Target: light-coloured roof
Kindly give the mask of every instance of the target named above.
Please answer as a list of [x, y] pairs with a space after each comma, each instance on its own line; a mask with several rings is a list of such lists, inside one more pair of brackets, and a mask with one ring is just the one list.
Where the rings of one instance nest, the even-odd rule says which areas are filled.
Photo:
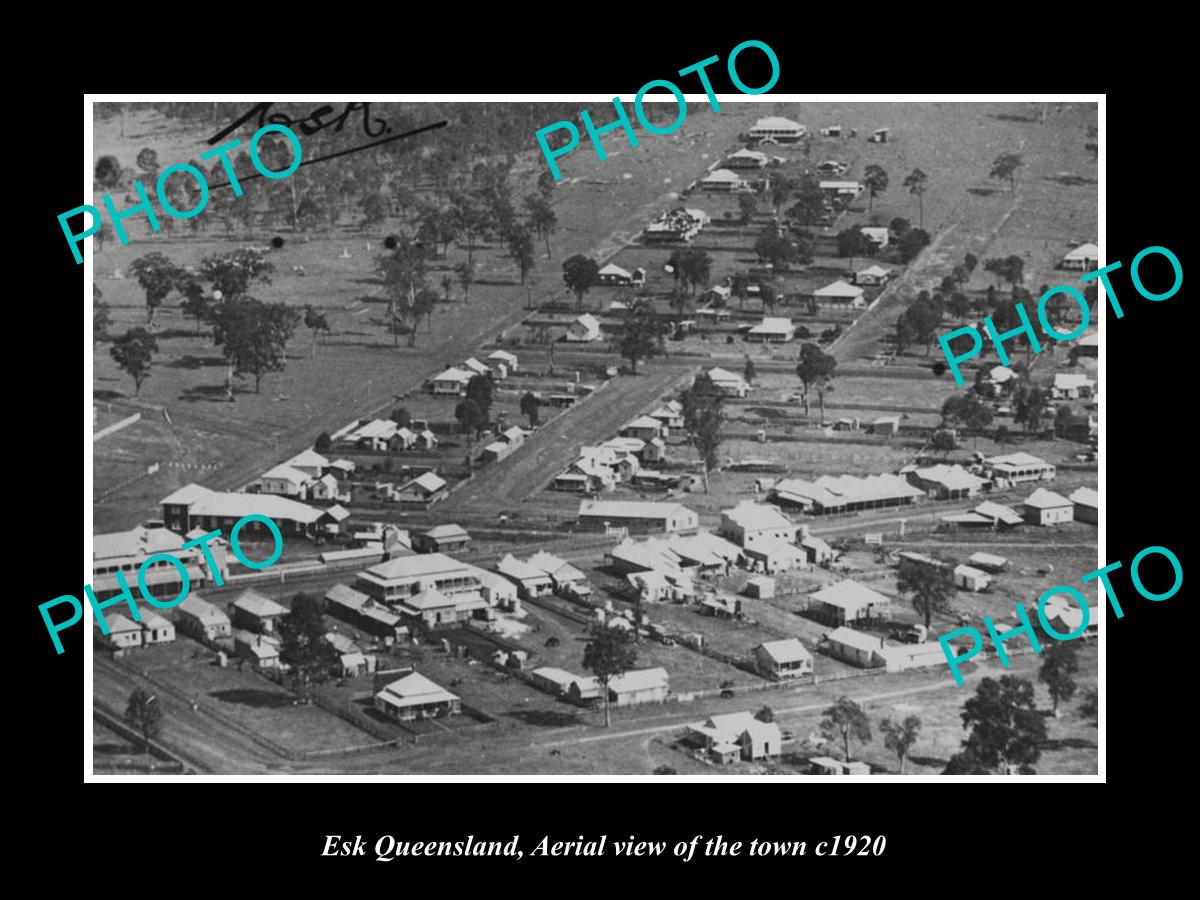
[[445, 486], [447, 482], [439, 476], [432, 472], [427, 472], [405, 485], [406, 488], [412, 485], [416, 485], [430, 492], [436, 492]]
[[828, 633], [826, 637], [830, 642], [837, 643], [864, 651], [880, 651], [884, 645], [882, 638], [855, 630], [848, 627], [842, 626]]
[[769, 529], [782, 528], [795, 529], [796, 525], [776, 507], [747, 500], [730, 509], [723, 510], [721, 514], [735, 524], [745, 529]]
[[222, 609], [195, 594], [189, 594], [176, 608], [178, 612], [193, 618], [204, 624], [229, 624], [229, 618]]
[[969, 557], [968, 562], [993, 567], [1000, 568], [1006, 565], [1008, 561], [1006, 558], [984, 552], [976, 552]]
[[1099, 508], [1099, 494], [1093, 489], [1085, 487], [1080, 487], [1070, 494], [1068, 499], [1075, 504], [1095, 508]]
[[609, 683], [610, 690], [617, 693], [663, 688], [669, 687], [669, 674], [663, 667], [652, 668], [630, 671], [615, 677]]
[[715, 367], [707, 371], [709, 378], [715, 383], [733, 383], [744, 384], [745, 380], [742, 376], [720, 367]]
[[382, 580], [388, 580], [436, 575], [463, 571], [467, 565], [451, 557], [441, 553], [432, 553], [410, 556], [400, 557], [377, 564], [367, 569], [366, 573]]
[[825, 604], [834, 606], [850, 612], [855, 612], [873, 604], [877, 606], [891, 604], [890, 598], [852, 579], [847, 579], [810, 594], [811, 599]]
[[160, 504], [183, 505], [189, 505], [195, 501], [212, 493], [210, 489], [195, 483], [191, 483], [177, 489], [162, 500]]
[[301, 452], [284, 464], [296, 467], [303, 466], [322, 468], [330, 465], [329, 460], [311, 448]]
[[725, 169], [717, 169], [706, 175], [702, 182], [706, 182], [724, 183], [742, 181], [741, 177], [732, 171]]
[[1015, 452], [1010, 454], [1006, 454], [988, 458], [986, 462], [992, 466], [1002, 466], [1020, 468], [1043, 466], [1051, 465], [1040, 458], [1024, 452]]
[[[134, 631], [140, 631], [141, 625], [132, 621], [127, 617], [119, 613], [103, 616], [110, 634]], [[96, 617], [95, 625], [99, 628], [99, 617]]]
[[468, 382], [476, 373], [456, 367], [451, 367], [434, 376], [430, 381], [441, 381]]
[[536, 669], [531, 670], [531, 674], [552, 682], [558, 685], [565, 690], [574, 682], [580, 679], [581, 677], [563, 669], [555, 667], [541, 667]]
[[916, 475], [923, 480], [930, 481], [941, 485], [949, 490], [977, 490], [986, 482], [982, 479], [958, 465], [951, 465], [939, 464], [934, 466], [916, 469]]
[[805, 126], [786, 118], [775, 116], [767, 116], [759, 119], [751, 129], [751, 132], [758, 130], [805, 130]]
[[375, 419], [365, 424], [352, 432], [350, 436], [359, 439], [388, 438], [397, 433], [399, 428], [393, 420]]
[[599, 322], [593, 315], [586, 313], [576, 317], [572, 324], [578, 324], [582, 325], [589, 330], [599, 330]]
[[795, 501], [810, 500], [824, 507], [837, 507], [855, 503], [872, 502], [923, 496], [923, 492], [898, 476], [887, 473], [862, 477], [848, 475], [840, 476], [822, 476], [814, 482], [808, 482], [801, 479], [783, 479], [775, 484], [776, 496]]
[[322, 510], [312, 507], [289, 498], [271, 494], [257, 494], [234, 492], [218, 492], [196, 485], [188, 485], [197, 490], [186, 493], [187, 500], [174, 499], [183, 492], [178, 492], [163, 500], [164, 504], [185, 502], [190, 506], [189, 514], [193, 516], [213, 516], [219, 518], [241, 518], [250, 514], [259, 514], [275, 520], [288, 520], [306, 524], [314, 523], [322, 516]]
[[367, 595], [352, 588], [347, 585], [338, 583], [334, 585], [326, 592], [325, 597], [341, 606], [357, 610], [361, 610], [371, 600]]
[[496, 570], [502, 574], [519, 581], [525, 581], [529, 580], [538, 581], [548, 579], [549, 576], [547, 572], [527, 562], [520, 560], [511, 554], [507, 554], [497, 563]]
[[965, 564], [960, 564], [953, 570], [955, 575], [960, 576], [979, 578], [989, 578], [988, 573]]
[[882, 277], [890, 274], [891, 270], [877, 265], [872, 265], [856, 273], [857, 275], [861, 276], [865, 275], [877, 277]]
[[252, 589], [247, 589], [234, 600], [232, 607], [259, 617], [269, 617], [287, 614], [287, 609], [269, 598]]
[[862, 184], [856, 181], [842, 181], [828, 180], [819, 182], [819, 188], [825, 190], [862, 190]]
[[1095, 381], [1084, 374], [1074, 373], [1056, 373], [1053, 384], [1054, 388], [1061, 390], [1073, 390], [1094, 385]]
[[668, 502], [585, 500], [580, 503], [578, 516], [597, 517], [609, 516], [616, 518], [667, 519], [682, 509], [686, 509], [681, 504]]
[[1057, 493], [1040, 487], [1024, 501], [1024, 506], [1041, 509], [1054, 508], [1074, 505], [1071, 501]]
[[401, 707], [450, 702], [460, 699], [418, 672], [413, 672], [387, 685], [375, 695], [391, 705]]
[[455, 538], [469, 538], [469, 534], [467, 530], [459, 524], [449, 523], [435, 526], [424, 533], [428, 537], [437, 540], [443, 540]]
[[557, 581], [572, 581], [586, 578], [586, 574], [567, 561], [546, 551], [539, 551], [529, 558], [528, 565], [537, 569], [551, 576]]
[[1083, 260], [1098, 259], [1098, 246], [1094, 243], [1089, 242], [1081, 244], [1065, 254], [1064, 259], [1069, 260]]
[[1016, 525], [1023, 522], [1022, 517], [1014, 510], [1008, 506], [991, 501], [984, 501], [975, 508], [975, 512], [989, 519], [997, 520], [1005, 524]]
[[783, 317], [764, 317], [761, 322], [750, 329], [749, 333], [754, 334], [771, 334], [794, 333], [795, 327], [791, 319]]
[[632, 276], [630, 272], [619, 266], [611, 262], [599, 269], [598, 274], [602, 276], [607, 275], [612, 275], [625, 278], [631, 278]]
[[812, 655], [797, 638], [790, 638], [762, 643], [760, 647], [773, 661], [780, 663], [811, 661]]
[[94, 535], [93, 540], [93, 559], [97, 562], [122, 558], [132, 558], [139, 559], [157, 553], [168, 552], [178, 554], [184, 541], [179, 535], [165, 528], [147, 528], [142, 525], [128, 531]]
[[767, 154], [758, 151], [751, 150], [747, 148], [742, 148], [728, 156], [727, 159], [749, 159], [766, 162], [767, 158]]
[[455, 606], [457, 601], [435, 589], [428, 589], [404, 600], [401, 605], [419, 611], [438, 609]]
[[346, 520], [350, 515], [349, 511], [339, 504], [336, 504], [324, 510], [324, 514], [339, 522]]
[[475, 374], [486, 374], [491, 371], [488, 366], [471, 356], [462, 363], [463, 367]]
[[502, 350], [497, 350], [489, 354], [487, 358], [490, 359], [495, 359], [507, 363], [515, 363], [518, 361], [518, 357], [514, 354], [510, 352]]
[[843, 280], [839, 280], [818, 289], [814, 292], [815, 296], [822, 297], [850, 297], [854, 298], [862, 296], [864, 292], [863, 288], [849, 284]]

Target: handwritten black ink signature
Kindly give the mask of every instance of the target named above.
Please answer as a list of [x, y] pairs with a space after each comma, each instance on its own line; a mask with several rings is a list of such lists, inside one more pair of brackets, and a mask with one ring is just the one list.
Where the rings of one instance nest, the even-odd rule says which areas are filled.
[[257, 128], [261, 128], [267, 124], [278, 124], [297, 129], [304, 135], [310, 136], [330, 127], [337, 132], [341, 132], [352, 113], [361, 110], [363, 131], [368, 137], [375, 138], [391, 131], [391, 127], [383, 118], [371, 118], [369, 103], [348, 103], [340, 116], [326, 121], [325, 117], [333, 113], [335, 108], [327, 105], [321, 106], [300, 118], [294, 118], [282, 113], [267, 114], [273, 104], [268, 102], [255, 105], [226, 128], [206, 140], [209, 145], [215, 144], [257, 116]]

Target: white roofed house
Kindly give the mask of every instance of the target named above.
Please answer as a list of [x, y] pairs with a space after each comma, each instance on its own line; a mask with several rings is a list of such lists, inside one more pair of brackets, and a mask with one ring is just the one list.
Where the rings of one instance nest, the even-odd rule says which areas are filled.
[[395, 558], [372, 566], [356, 575], [355, 588], [376, 600], [391, 606], [426, 591], [435, 590], [452, 597], [458, 594], [479, 594], [481, 583], [475, 567], [440, 553], [430, 553]]
[[328, 613], [376, 637], [383, 638], [385, 642], [398, 640], [407, 636], [408, 630], [403, 624], [400, 616], [363, 593], [343, 584], [334, 584], [325, 595], [325, 606]]
[[1094, 380], [1083, 374], [1075, 373], [1056, 373], [1050, 391], [1051, 398], [1072, 400], [1083, 399], [1089, 399], [1094, 395], [1096, 384]]
[[100, 616], [95, 617], [95, 639], [115, 652], [115, 655], [122, 655], [123, 651], [143, 646], [143, 631], [140, 623], [136, 623], [127, 617], [119, 613], [109, 613], [103, 617], [108, 630], [108, 635], [102, 634], [100, 626]]
[[996, 555], [983, 552], [978, 552], [973, 554], [968, 560], [968, 564], [975, 568], [983, 570], [987, 572], [999, 572], [1004, 570], [1008, 567], [1009, 563], [1006, 558]]
[[498, 376], [500, 377], [518, 371], [519, 367], [519, 361], [516, 355], [508, 351], [498, 349], [487, 356], [485, 362], [492, 367], [494, 374], [501, 366], [505, 370], [503, 375]]
[[811, 482], [796, 478], [782, 479], [775, 484], [770, 494], [773, 501], [786, 508], [798, 508], [813, 514], [820, 515], [910, 505], [918, 498], [924, 496], [923, 492], [897, 475], [883, 474], [863, 477], [851, 476], [823, 476]]
[[249, 661], [258, 668], [267, 668], [276, 669], [281, 668], [280, 649], [280, 643], [278, 639], [271, 636], [238, 629], [233, 634], [235, 655]]
[[716, 192], [735, 192], [749, 189], [749, 183], [734, 172], [727, 169], [719, 168], [707, 174], [699, 183], [701, 190]]
[[623, 706], [665, 701], [669, 690], [669, 675], [663, 667], [633, 670], [613, 678], [608, 685], [611, 702], [619, 706]]
[[818, 186], [820, 190], [834, 198], [848, 201], [852, 200], [862, 192], [864, 186], [858, 181], [842, 181], [828, 180], [819, 182]]
[[468, 531], [460, 525], [453, 523], [445, 523], [413, 536], [411, 548], [420, 553], [433, 552], [452, 552], [464, 549], [469, 545], [471, 539]]
[[771, 575], [795, 569], [808, 567], [808, 555], [804, 549], [788, 541], [771, 538], [764, 538], [745, 548], [746, 564], [754, 571], [759, 571]]
[[387, 685], [374, 695], [374, 705], [376, 710], [393, 719], [401, 721], [442, 717], [461, 713], [461, 699], [419, 673], [414, 671]]
[[741, 759], [749, 761], [764, 759], [780, 755], [782, 744], [782, 733], [777, 723], [759, 721], [749, 711], [714, 715], [704, 721], [687, 725], [686, 742], [704, 749], [715, 762], [729, 764]]
[[627, 270], [611, 262], [599, 269], [598, 274], [599, 283], [606, 285], [631, 285], [633, 282], [633, 274]]
[[874, 286], [886, 284], [891, 275], [891, 270], [878, 265], [872, 265], [855, 273], [855, 284], [858, 286]]
[[583, 500], [580, 505], [578, 519], [580, 526], [585, 529], [603, 531], [606, 527], [624, 527], [633, 532], [649, 532], [653, 531], [672, 532], [688, 531], [698, 528], [698, 514], [678, 503], [637, 501], [593, 501]]
[[986, 459], [984, 465], [989, 475], [996, 479], [1001, 479], [1009, 484], [1053, 479], [1056, 474], [1055, 466], [1039, 458], [1024, 452], [1016, 452]]
[[886, 618], [890, 615], [891, 598], [849, 578], [808, 595], [808, 608], [819, 620], [838, 625], [865, 620]]
[[882, 653], [886, 645], [883, 638], [842, 626], [828, 633], [822, 639], [832, 656], [850, 664], [866, 668], [876, 668], [886, 665], [886, 660]]
[[305, 497], [305, 487], [310, 478], [307, 474], [286, 464], [282, 464], [274, 467], [263, 474], [260, 479], [260, 489], [262, 493], [301, 499]]
[[774, 317], [764, 317], [761, 323], [752, 327], [746, 334], [747, 340], [756, 342], [773, 343], [790, 342], [795, 336], [795, 326], [790, 318]]
[[977, 496], [985, 484], [984, 480], [966, 470], [962, 466], [939, 464], [934, 466], [914, 469], [907, 473], [910, 482], [938, 499], [962, 499]]
[[617, 479], [615, 473], [609, 467], [590, 457], [581, 457], [569, 466], [568, 469], [555, 478], [552, 484], [552, 489], [580, 493], [596, 493], [614, 489]]
[[758, 670], [768, 677], [778, 680], [791, 679], [813, 674], [813, 658], [811, 654], [797, 638], [764, 642], [753, 649]]
[[517, 586], [501, 574], [473, 566], [469, 566], [479, 584], [479, 592], [488, 606], [498, 608], [507, 612], [521, 614], [521, 605]]
[[386, 443], [387, 449], [399, 452], [411, 449], [416, 444], [417, 434], [406, 426], [397, 429]]
[[397, 502], [408, 505], [428, 506], [445, 496], [448, 486], [446, 481], [439, 476], [432, 472], [426, 472], [396, 490], [394, 495]]
[[953, 571], [954, 579], [956, 586], [964, 590], [975, 592], [986, 590], [991, 582], [991, 576], [986, 572], [966, 564], [959, 564]]
[[553, 582], [549, 574], [544, 570], [527, 562], [518, 559], [511, 554], [507, 554], [496, 564], [496, 571], [510, 580], [517, 586], [519, 597], [524, 600], [544, 596], [551, 593], [553, 589]]
[[330, 461], [312, 448], [301, 452], [291, 459], [286, 461], [286, 465], [303, 473], [310, 478], [318, 478], [327, 472], [331, 465]]
[[1089, 242], [1077, 246], [1063, 256], [1060, 265], [1065, 269], [1079, 271], [1089, 271], [1097, 268], [1099, 259], [1098, 247], [1095, 243]]
[[1025, 521], [1031, 524], [1048, 526], [1072, 522], [1074, 518], [1074, 505], [1071, 500], [1044, 488], [1039, 488], [1023, 502], [1022, 509]]
[[740, 547], [747, 548], [771, 541], [794, 543], [798, 526], [776, 507], [747, 500], [730, 509], [722, 511], [719, 533]]
[[465, 395], [467, 385], [475, 373], [468, 370], [456, 367], [452, 367], [430, 378], [428, 383], [430, 391], [435, 394], [459, 396]]
[[288, 613], [287, 609], [254, 589], [250, 588], [242, 592], [230, 606], [233, 627], [265, 634], [274, 633], [279, 620]]
[[433, 629], [455, 626], [473, 617], [475, 613], [487, 611], [488, 605], [479, 592], [461, 592], [447, 595], [434, 587], [400, 601], [395, 610], [411, 624]]
[[865, 293], [863, 288], [849, 284], [843, 280], [838, 280], [815, 291], [813, 296], [820, 305], [833, 307], [861, 309], [866, 307]]
[[749, 392], [750, 386], [741, 375], [719, 367], [715, 367], [706, 371], [709, 377], [717, 388], [727, 395], [742, 398]]
[[[882, 249], [888, 246], [890, 241], [890, 229], [885, 226], [863, 226], [860, 230], [864, 237], [869, 241], [874, 244], [877, 249]], [[879, 268], [877, 265], [871, 268]]]
[[767, 154], [761, 152], [743, 148], [727, 156], [722, 164], [725, 169], [760, 169], [765, 168], [768, 162]]
[[306, 486], [306, 491], [309, 499], [313, 500], [332, 501], [340, 500], [338, 480], [331, 474], [327, 474], [311, 480]]
[[176, 638], [176, 629], [174, 623], [151, 609], [143, 609], [141, 613], [142, 643], [146, 645], [173, 642]]
[[840, 553], [822, 539], [810, 534], [805, 530], [801, 535], [798, 542], [808, 555], [808, 560], [811, 565], [819, 565], [823, 566], [833, 563]]
[[[264, 494], [214, 491], [196, 484], [190, 484], [177, 490], [162, 500], [163, 518], [168, 529], [183, 535], [194, 528], [202, 528], [208, 531], [219, 529], [226, 533], [243, 517], [250, 514], [264, 515], [273, 520], [283, 535], [313, 535], [324, 511], [286, 497]], [[252, 521], [244, 526], [240, 536], [248, 538], [268, 535], [266, 526], [262, 522]]]
[[749, 130], [748, 134], [751, 139], [761, 141], [768, 138], [778, 142], [790, 142], [799, 141], [807, 135], [808, 131], [806, 126], [786, 118], [775, 116], [767, 116], [759, 119], [753, 127]]
[[174, 609], [174, 616], [177, 629], [185, 634], [202, 641], [213, 641], [231, 636], [232, 626], [229, 618], [222, 609], [192, 593]]
[[1068, 499], [1074, 504], [1074, 520], [1092, 524], [1098, 524], [1099, 502], [1098, 493], [1093, 489], [1085, 487], [1080, 487], [1070, 494]]
[[570, 342], [591, 342], [599, 338], [601, 334], [600, 322], [592, 315], [586, 313], [579, 316], [568, 326], [565, 339]]
[[362, 448], [381, 451], [389, 449], [390, 441], [400, 428], [394, 421], [383, 419], [376, 419], [366, 423], [347, 433], [341, 440], [346, 444]]
[[[167, 528], [138, 526], [128, 531], [94, 535], [93, 542], [92, 590], [99, 600], [123, 593], [123, 589], [117, 578], [117, 572], [136, 592], [140, 568], [151, 555], [168, 554], [183, 563], [192, 589], [216, 583], [201, 545], [182, 550], [183, 543], [201, 535], [189, 534], [185, 537]], [[143, 577], [147, 587], [155, 597], [168, 598], [180, 594], [182, 579], [179, 569], [165, 558], [160, 558], [145, 569]], [[223, 581], [228, 572], [227, 542], [221, 537], [207, 544], [217, 574]]]
[[651, 417], [658, 419], [668, 428], [682, 429], [684, 425], [682, 404], [677, 400], [671, 400], [648, 414]]
[[488, 377], [492, 375], [492, 370], [485, 364], [474, 357], [470, 357], [463, 362], [461, 369], [469, 372], [473, 375], [481, 375]]
[[438, 446], [439, 440], [430, 429], [426, 428], [417, 433], [414, 446], [421, 450], [433, 450]]
[[669, 435], [669, 429], [657, 418], [645, 414], [628, 423], [620, 429], [620, 435], [624, 437], [632, 437], [645, 441]]
[[529, 558], [528, 564], [541, 570], [550, 577], [554, 591], [561, 596], [584, 598], [591, 595], [592, 589], [585, 573], [569, 562], [545, 551], [539, 551]]

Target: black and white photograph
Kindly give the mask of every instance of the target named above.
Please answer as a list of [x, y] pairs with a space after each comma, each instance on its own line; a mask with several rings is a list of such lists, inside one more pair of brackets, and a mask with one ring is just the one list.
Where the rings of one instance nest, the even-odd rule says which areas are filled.
[[[1098, 326], [1108, 307], [1102, 278], [1104, 96], [820, 100], [719, 88], [719, 110], [692, 80], [678, 99], [662, 88], [623, 100], [459, 96], [94, 99], [87, 124], [93, 196], [60, 225], [91, 291], [91, 595], [78, 592], [90, 699], [89, 778], [375, 776], [726, 779], [759, 775], [901, 781], [1031, 775], [1103, 780], [1100, 630], [1118, 624], [1094, 573], [1101, 568], [1103, 363]], [[1146, 287], [1165, 292], [1172, 267], [1162, 256], [1141, 264]], [[42, 611], [52, 640], [67, 639], [70, 603]], [[1117, 288], [1127, 308], [1150, 306], [1128, 286], [1129, 257]]]

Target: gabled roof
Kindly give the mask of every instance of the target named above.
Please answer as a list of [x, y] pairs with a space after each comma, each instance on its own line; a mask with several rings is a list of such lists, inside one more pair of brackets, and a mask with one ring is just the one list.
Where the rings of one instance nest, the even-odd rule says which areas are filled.
[[1057, 493], [1040, 487], [1023, 502], [1024, 506], [1040, 509], [1055, 508], [1073, 505], [1071, 501]]
[[304, 466], [323, 468], [330, 465], [329, 460], [311, 448], [301, 452], [284, 464], [295, 467]]
[[366, 574], [385, 581], [402, 578], [412, 578], [461, 571], [468, 567], [463, 563], [442, 553], [430, 553], [396, 558], [372, 566], [366, 570]]
[[877, 265], [873, 265], [855, 273], [859, 276], [865, 275], [875, 277], [882, 277], [890, 274], [892, 270]]
[[580, 502], [579, 515], [598, 517], [607, 515], [616, 518], [666, 519], [681, 509], [686, 509], [682, 504], [674, 502], [626, 501], [585, 501]]
[[1064, 260], [1079, 260], [1098, 259], [1098, 246], [1094, 243], [1089, 242], [1081, 244], [1070, 251], [1064, 256]]
[[746, 382], [742, 376], [720, 367], [715, 367], [707, 371], [709, 378], [716, 383], [728, 383], [732, 382], [741, 384]]
[[794, 333], [795, 327], [791, 319], [783, 317], [764, 317], [761, 322], [750, 329], [749, 333], [754, 334], [769, 334]]
[[434, 376], [430, 381], [451, 381], [464, 383], [469, 381], [476, 374], [469, 371], [455, 367], [451, 367]]
[[[123, 633], [141, 630], [141, 625], [134, 622], [120, 613], [104, 616], [110, 634]], [[97, 616], [96, 623], [96, 627], [99, 627], [99, 619]]]
[[550, 574], [536, 566], [518, 559], [511, 554], [506, 554], [499, 562], [496, 567], [497, 571], [506, 576], [519, 581], [535, 580], [534, 581], [548, 579]]
[[352, 588], [347, 585], [338, 583], [332, 586], [325, 594], [326, 599], [343, 607], [361, 611], [371, 599], [367, 595]]
[[355, 430], [348, 436], [360, 439], [389, 438], [399, 430], [399, 426], [392, 420], [374, 419]]
[[722, 515], [740, 527], [748, 529], [787, 528], [794, 530], [797, 526], [776, 507], [747, 500], [730, 509], [722, 510]]
[[1098, 509], [1099, 505], [1099, 494], [1093, 489], [1085, 487], [1080, 487], [1070, 494], [1068, 499], [1075, 504]]
[[456, 606], [456, 600], [435, 589], [428, 589], [404, 600], [401, 605], [420, 611]]
[[735, 173], [727, 169], [716, 169], [702, 179], [703, 182], [725, 183], [742, 181], [741, 177]]
[[435, 526], [424, 533], [426, 537], [436, 540], [460, 539], [469, 538], [469, 533], [463, 526], [456, 524], [450, 523]]
[[430, 492], [435, 492], [446, 486], [447, 482], [433, 472], [427, 472], [405, 485], [401, 490], [408, 488], [409, 486], [416, 485]]
[[176, 607], [179, 612], [196, 619], [205, 625], [228, 624], [230, 620], [223, 610], [195, 594], [191, 594]]
[[953, 572], [957, 576], [961, 576], [979, 578], [990, 578], [990, 575], [984, 571], [965, 564], [960, 564], [954, 568]]
[[387, 685], [375, 695], [391, 705], [403, 707], [433, 703], [453, 702], [459, 698], [419, 673], [415, 671]]
[[643, 415], [626, 424], [623, 428], [639, 428], [662, 429], [662, 423], [660, 420], [649, 415]]
[[797, 638], [793, 638], [766, 642], [759, 645], [760, 649], [766, 653], [771, 659], [778, 663], [785, 663], [811, 661], [812, 655]]
[[885, 605], [892, 603], [890, 598], [852, 579], [847, 579], [810, 594], [810, 599], [840, 608], [849, 612], [853, 612], [865, 608], [868, 604]]
[[803, 130], [805, 126], [783, 117], [775, 116], [767, 116], [759, 119], [752, 128], [751, 131], [758, 130]]
[[610, 262], [597, 271], [599, 276], [611, 275], [626, 278], [631, 278], [632, 276], [630, 272], [619, 266]]
[[669, 687], [669, 674], [663, 667], [652, 668], [630, 671], [615, 677], [609, 683], [609, 689], [616, 693]]
[[923, 480], [939, 484], [949, 490], [977, 490], [986, 482], [982, 479], [958, 465], [951, 465], [939, 464], [934, 466], [915, 469], [916, 475]]
[[846, 283], [844, 280], [839, 280], [818, 289], [814, 292], [815, 296], [822, 297], [849, 297], [856, 298], [862, 296], [864, 292], [863, 288]]
[[592, 314], [585, 313], [575, 318], [572, 324], [578, 324], [582, 325], [589, 330], [599, 330], [599, 322]]
[[252, 589], [247, 589], [234, 600], [232, 607], [261, 618], [287, 614], [288, 610], [276, 602]]
[[1014, 525], [1020, 524], [1024, 521], [1021, 516], [1010, 507], [991, 501], [984, 501], [975, 508], [975, 512], [989, 519], [997, 520], [1003, 524]]
[[502, 350], [497, 350], [490, 353], [486, 359], [493, 359], [508, 363], [516, 363], [518, 359], [516, 355], [508, 351]]
[[473, 357], [471, 357], [463, 362], [463, 368], [475, 374], [487, 374], [491, 371], [489, 367]]
[[1093, 386], [1096, 382], [1084, 374], [1074, 373], [1056, 373], [1053, 384], [1054, 388], [1061, 390], [1070, 390]]
[[1014, 467], [1049, 466], [1044, 460], [1024, 452], [1015, 452], [1013, 453], [987, 458], [986, 461], [990, 466], [1004, 465]]
[[854, 630], [848, 627], [842, 626], [828, 633], [826, 637], [829, 641], [865, 651], [880, 651], [884, 646], [882, 638]]
[[102, 560], [126, 557], [143, 557], [162, 552], [178, 553], [184, 541], [179, 535], [165, 528], [149, 528], [139, 526], [128, 531], [105, 534], [93, 535], [93, 559], [98, 562]]
[[529, 558], [528, 564], [540, 570], [549, 575], [556, 581], [562, 582], [577, 581], [586, 579], [586, 574], [569, 562], [545, 551], [539, 551]]

